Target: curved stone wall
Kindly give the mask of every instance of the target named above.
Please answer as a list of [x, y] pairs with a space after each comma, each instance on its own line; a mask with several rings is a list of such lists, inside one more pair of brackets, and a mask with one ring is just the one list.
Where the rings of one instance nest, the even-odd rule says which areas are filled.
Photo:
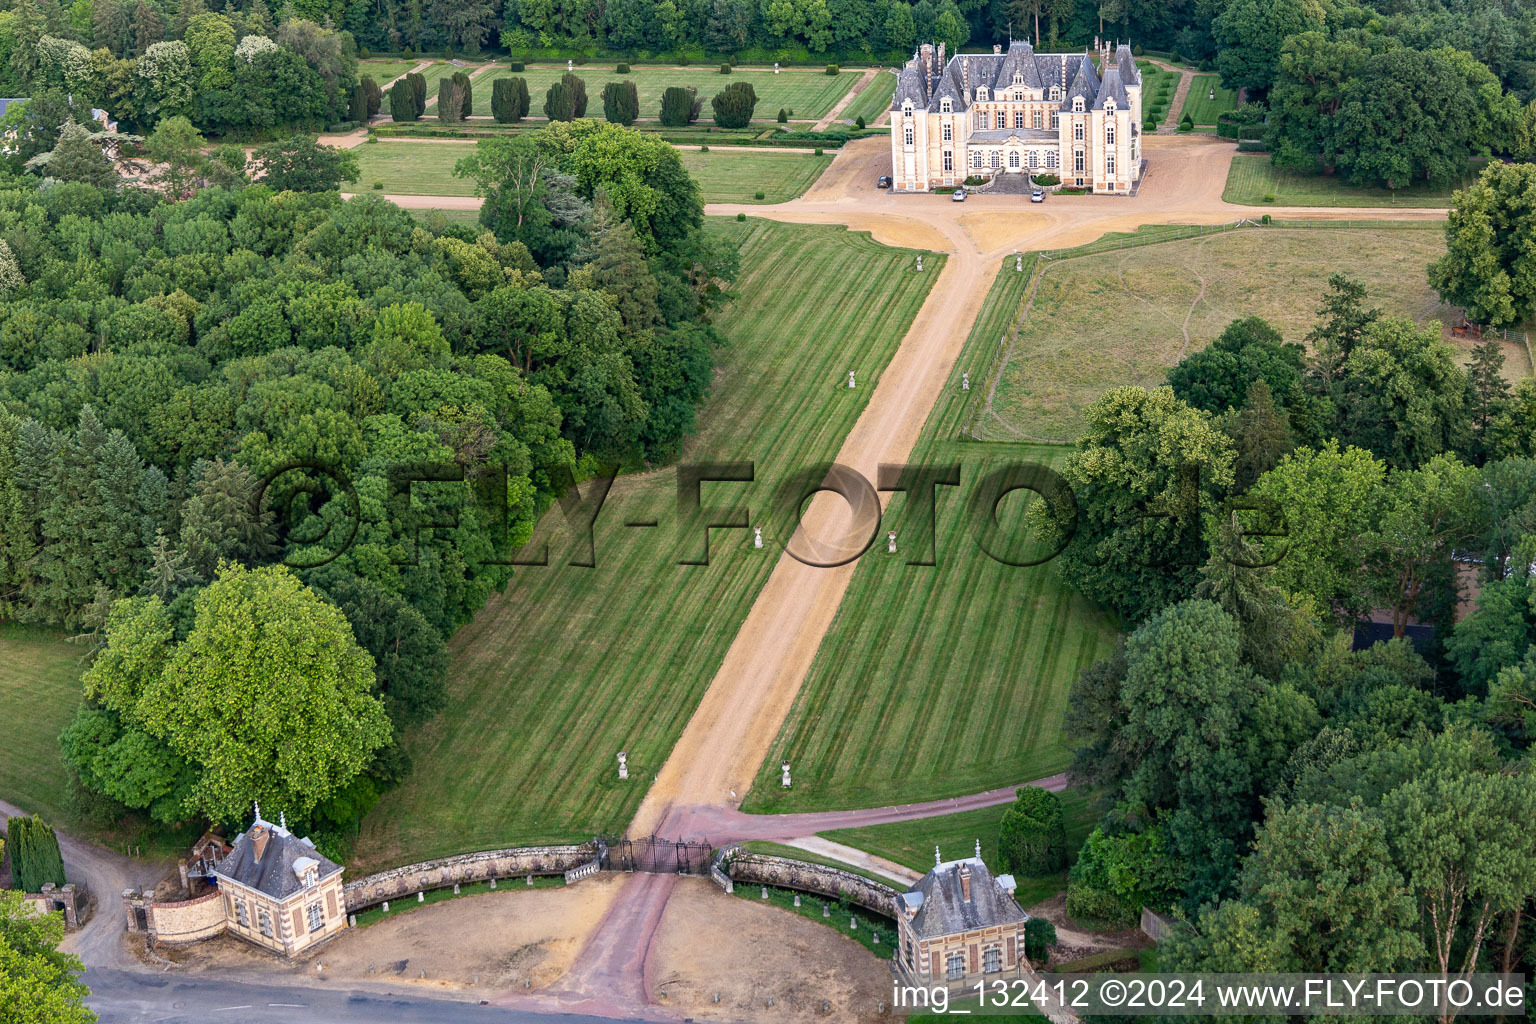
[[846, 901], [886, 917], [893, 917], [895, 911], [893, 902], [898, 894], [894, 888], [857, 874], [829, 866], [782, 857], [748, 852], [735, 846], [721, 851], [715, 867], [734, 882], [745, 882], [803, 891]]
[[538, 875], [560, 874], [592, 861], [597, 853], [597, 846], [589, 844], [534, 847], [477, 852], [389, 869], [346, 884], [344, 894], [348, 914], [388, 900], [393, 900], [427, 890], [450, 887], [455, 884]]

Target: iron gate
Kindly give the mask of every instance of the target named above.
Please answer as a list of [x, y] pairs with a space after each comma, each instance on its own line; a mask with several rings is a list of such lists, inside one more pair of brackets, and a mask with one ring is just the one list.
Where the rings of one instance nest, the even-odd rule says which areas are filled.
[[708, 875], [712, 847], [705, 841], [677, 840], [653, 835], [638, 838], [623, 837], [605, 839], [606, 850], [603, 854], [601, 866], [603, 870]]

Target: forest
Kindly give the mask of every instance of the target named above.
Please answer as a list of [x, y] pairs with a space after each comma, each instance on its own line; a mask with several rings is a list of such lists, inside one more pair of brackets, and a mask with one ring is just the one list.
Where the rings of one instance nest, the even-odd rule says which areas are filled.
[[[444, 639], [511, 576], [510, 556], [551, 498], [601, 464], [637, 466], [674, 457], [709, 382], [718, 339], [709, 321], [735, 263], [702, 234], [702, 201], [671, 146], [619, 127], [584, 120], [521, 137], [517, 151], [538, 167], [514, 199], [491, 156], [480, 157], [491, 226], [424, 224], [376, 196], [341, 201], [326, 173], [338, 155], [310, 141], [289, 151], [285, 179], [330, 191], [277, 191], [269, 184], [208, 185], [209, 156], [195, 143], [139, 187], [11, 177], [0, 183], [0, 272], [7, 314], [0, 328], [0, 616], [63, 626], [106, 649], [86, 678], [91, 699], [65, 737], [66, 752], [107, 816], [132, 807], [168, 823], [197, 812], [232, 821], [246, 810], [200, 788], [231, 773], [183, 727], [201, 701], [145, 693], [159, 666], [218, 649], [197, 664], [249, 664], [253, 677], [275, 683], [297, 637], [335, 636], [334, 686], [366, 724], [330, 773], [313, 764], [251, 781], [294, 820], [349, 825], [367, 809], [370, 794], [408, 770], [394, 737], [443, 703]], [[296, 718], [230, 719], [231, 734], [270, 748], [291, 727], [329, 743], [339, 731], [289, 705]], [[262, 653], [209, 646], [240, 642], [219, 602], [271, 608], [250, 627]], [[342, 545], [328, 527], [350, 516], [357, 534]], [[435, 468], [402, 485], [398, 465], [423, 465]]]

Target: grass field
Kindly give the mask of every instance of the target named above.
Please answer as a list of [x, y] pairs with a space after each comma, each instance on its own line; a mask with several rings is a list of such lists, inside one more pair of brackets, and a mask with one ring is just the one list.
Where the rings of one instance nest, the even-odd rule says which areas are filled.
[[474, 179], [455, 177], [452, 172], [456, 162], [474, 153], [474, 144], [454, 141], [399, 141], [386, 139], [376, 143], [359, 145], [352, 150], [358, 157], [360, 174], [354, 190], [361, 192], [371, 191], [376, 182], [383, 182], [383, 192], [390, 194], [470, 196], [474, 194]]
[[[863, 71], [841, 71], [833, 77], [814, 69], [784, 69], [776, 76], [772, 68], [736, 68], [731, 75], [721, 75], [718, 63], [684, 67], [634, 65], [629, 75], [619, 75], [612, 65], [576, 66], [573, 72], [587, 83], [588, 115], [602, 117], [602, 89], [608, 81], [633, 81], [640, 98], [640, 117], [657, 118], [663, 92], [671, 86], [695, 87], [705, 100], [701, 120], [708, 121], [711, 115], [710, 99], [731, 82], [751, 82], [758, 98], [753, 119], [773, 122], [780, 108], [792, 109], [794, 118], [814, 120], [828, 113], [858, 79]], [[542, 117], [545, 93], [567, 71], [563, 65], [528, 66], [524, 72], [511, 72], [504, 65], [484, 74], [474, 82], [474, 114], [491, 115], [492, 80], [498, 77], [524, 77], [530, 94], [530, 114]]]
[[[892, 558], [879, 548], [861, 559], [842, 604], [745, 806], [749, 811], [804, 811], [873, 806], [959, 795], [1040, 778], [1063, 768], [1069, 760], [1060, 734], [1067, 690], [1083, 668], [1112, 648], [1117, 624], [1067, 589], [1049, 565], [1013, 569], [993, 560], [975, 545], [964, 499], [984, 471], [1013, 459], [1056, 463], [1066, 452], [1060, 447], [974, 444], [957, 440], [968, 402], [980, 398], [982, 373], [1020, 302], [1029, 274], [1015, 272], [1009, 258], [991, 287], [986, 306], [914, 451], [913, 462], [961, 462], [961, 488], [939, 487], [936, 566], [905, 565], [917, 542], [917, 527], [903, 522], [905, 499], [895, 494], [885, 521], [903, 538], [903, 556]], [[1004, 499], [997, 512], [1006, 531], [1019, 528], [1026, 503], [1023, 493]], [[777, 784], [780, 759], [792, 761], [796, 786], [787, 792]], [[973, 390], [960, 391], [961, 372], [969, 372]]]
[[[597, 527], [596, 569], [569, 567], [564, 543], [552, 542], [548, 568], [526, 568], [453, 640], [449, 706], [436, 720], [405, 739], [416, 771], [364, 821], [353, 871], [461, 852], [532, 842], [581, 839], [624, 828], [691, 715], [774, 564], [771, 552], [754, 550], [745, 531], [715, 531], [709, 566], [678, 565], [675, 471], [665, 470], [616, 481]], [[755, 460], [757, 484], [704, 484], [703, 502], [761, 508], [790, 471], [834, 456], [938, 274], [931, 255], [915, 277], [911, 250], [888, 248], [842, 228], [733, 220], [709, 223], [740, 249], [739, 297], [716, 321], [729, 346], [720, 352], [715, 384], [686, 460]], [[839, 386], [850, 367], [871, 383], [854, 391]], [[617, 751], [627, 751], [631, 780], [616, 780]], [[626, 528], [624, 523], [653, 521], [659, 528]]]
[[[705, 202], [775, 203], [790, 200], [803, 193], [831, 163], [833, 156], [744, 150], [699, 152], [685, 149], [679, 153], [687, 170], [699, 182]], [[354, 190], [364, 192], [372, 190], [375, 182], [383, 182], [383, 192], [390, 194], [464, 196], [474, 195], [474, 180], [455, 177], [452, 172], [456, 163], [473, 152], [473, 144], [453, 141], [423, 141], [387, 140], [354, 148], [359, 158], [360, 176]], [[758, 190], [764, 193], [763, 201], [753, 198]]]
[[1142, 74], [1143, 119], [1153, 121], [1160, 124], [1165, 120], [1180, 77], [1176, 72], [1167, 71], [1149, 62], [1142, 61], [1137, 64]]
[[[1219, 75], [1206, 74], [1193, 76], [1180, 116], [1189, 115], [1196, 126], [1216, 126], [1218, 114], [1236, 109], [1236, 90], [1221, 88]], [[1210, 93], [1214, 87], [1214, 100]]]
[[1034, 298], [998, 380], [991, 413], [977, 416], [975, 432], [986, 440], [1044, 439], [1070, 441], [1082, 430], [1084, 410], [1108, 388], [1126, 384], [1155, 386], [1164, 382], [1166, 369], [1210, 342], [1233, 318], [1260, 315], [1278, 327], [1288, 341], [1300, 342], [1310, 328], [1329, 275], [1342, 269], [1366, 283], [1371, 305], [1419, 320], [1448, 316], [1426, 281], [1425, 267], [1444, 252], [1443, 232], [1435, 228], [1394, 230], [1252, 229], [1101, 253], [1045, 264]]
[[[389, 82], [411, 70], [419, 61], [396, 59], [370, 59], [358, 61], [358, 78], [366, 76], [373, 78], [374, 82], [382, 88]], [[387, 99], [383, 106], [383, 110], [388, 113]]]
[[66, 778], [58, 741], [59, 734], [73, 717], [81, 696], [80, 676], [84, 668], [82, 656], [87, 649], [67, 643], [60, 632], [0, 623], [0, 687], [0, 722], [5, 723], [4, 741], [0, 743], [0, 798], [56, 822], [69, 820], [65, 810]]
[[1397, 190], [1356, 186], [1340, 178], [1318, 174], [1306, 174], [1275, 167], [1267, 154], [1238, 154], [1232, 159], [1222, 201], [1235, 204], [1258, 206], [1273, 204], [1283, 206], [1370, 207], [1400, 206], [1419, 208], [1443, 208], [1451, 206], [1452, 191], [1470, 185], [1481, 170], [1481, 163], [1474, 162], [1462, 178], [1447, 185], [1431, 187], [1421, 181]]
[[[761, 203], [785, 202], [803, 194], [832, 162], [833, 156], [795, 153], [727, 152], [713, 149], [709, 152], [685, 150], [680, 153], [683, 164], [699, 184], [706, 202]], [[753, 198], [760, 190], [765, 197], [760, 200]]]
[[852, 122], [861, 115], [866, 119], [866, 124], [873, 124], [877, 117], [889, 109], [897, 83], [897, 75], [882, 70], [850, 103], [841, 114], [841, 119]]
[[[935, 846], [946, 860], [973, 855], [976, 841], [981, 842], [982, 858], [995, 875], [1008, 870], [998, 858], [1000, 822], [1009, 804], [906, 822], [821, 832], [823, 838], [865, 851], [923, 873], [933, 867]], [[1066, 828], [1069, 864], [1076, 859], [1079, 848], [1098, 820], [1098, 793], [1083, 789], [1069, 789], [1060, 793]], [[1053, 896], [1065, 886], [1065, 872], [1047, 876], [1017, 878], [1019, 903], [1027, 907]]]

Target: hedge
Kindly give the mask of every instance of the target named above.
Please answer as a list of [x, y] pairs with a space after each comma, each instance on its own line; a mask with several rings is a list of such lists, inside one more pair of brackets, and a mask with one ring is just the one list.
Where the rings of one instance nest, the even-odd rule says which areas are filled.
[[40, 892], [43, 885], [50, 882], [62, 887], [66, 881], [57, 838], [51, 827], [35, 815], [31, 817], [13, 817], [7, 822], [9, 851], [11, 855], [13, 882], [23, 892]]

